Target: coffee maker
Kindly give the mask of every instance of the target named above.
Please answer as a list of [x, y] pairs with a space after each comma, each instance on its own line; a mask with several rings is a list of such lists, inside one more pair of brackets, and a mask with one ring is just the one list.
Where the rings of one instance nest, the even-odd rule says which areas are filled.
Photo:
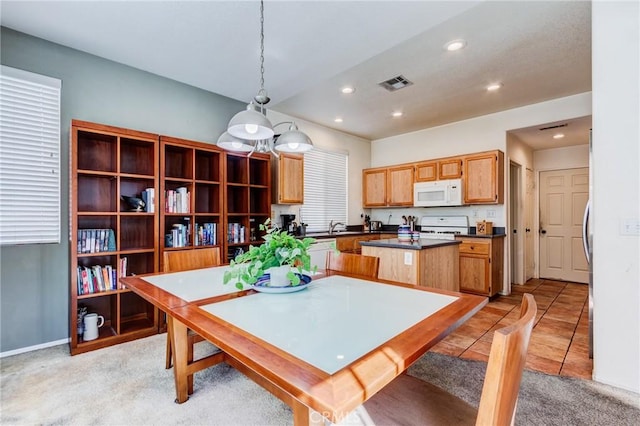
[[281, 229], [286, 231], [290, 234], [295, 235], [297, 231], [297, 225], [295, 222], [295, 214], [282, 214], [281, 217]]

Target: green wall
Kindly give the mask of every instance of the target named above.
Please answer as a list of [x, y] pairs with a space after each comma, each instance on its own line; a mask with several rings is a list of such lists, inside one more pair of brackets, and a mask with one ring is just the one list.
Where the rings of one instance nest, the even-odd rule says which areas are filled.
[[[69, 175], [68, 170], [70, 121], [77, 119], [213, 143], [224, 130], [230, 118], [245, 107], [244, 103], [117, 63], [14, 31], [3, 27], [0, 36], [0, 62], [4, 65], [62, 79], [61, 132], [61, 234], [62, 244], [32, 245], [0, 247], [0, 353], [69, 338], [69, 246], [67, 237], [69, 233]], [[211, 79], [221, 78], [211, 69]]]

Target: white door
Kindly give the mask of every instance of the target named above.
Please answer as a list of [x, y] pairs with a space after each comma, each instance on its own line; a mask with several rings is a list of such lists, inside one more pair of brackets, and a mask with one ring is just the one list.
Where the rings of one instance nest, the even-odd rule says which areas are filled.
[[582, 223], [584, 210], [589, 196], [589, 179], [588, 168], [573, 169], [541, 172], [540, 177], [540, 278], [545, 278], [584, 283], [588, 283], [588, 264], [584, 253], [582, 238]]
[[534, 277], [535, 271], [534, 241], [533, 234], [534, 201], [534, 193], [535, 185], [533, 171], [527, 168], [526, 171], [526, 183], [525, 206], [525, 210], [524, 214], [525, 218], [525, 250], [525, 282]]

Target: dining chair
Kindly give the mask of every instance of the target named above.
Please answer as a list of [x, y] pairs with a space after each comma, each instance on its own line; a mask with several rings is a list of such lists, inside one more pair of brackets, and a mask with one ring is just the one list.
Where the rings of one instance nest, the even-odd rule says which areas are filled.
[[[219, 266], [221, 262], [220, 259], [220, 251], [219, 247], [211, 247], [207, 248], [175, 251], [165, 251], [163, 259], [163, 272], [177, 272], [215, 266]], [[189, 329], [188, 334], [188, 362], [193, 361], [193, 353], [195, 343], [205, 340], [201, 336]], [[166, 357], [166, 369], [172, 368], [172, 355], [171, 330], [167, 329]]]
[[362, 277], [376, 278], [378, 277], [379, 265], [379, 258], [375, 256], [371, 256], [351, 253], [337, 252], [331, 250], [327, 252], [325, 269], [328, 270], [335, 271], [364, 276]]
[[512, 324], [494, 332], [478, 410], [461, 399], [427, 382], [407, 374], [402, 374], [357, 409], [358, 416], [367, 422], [379, 425], [442, 425], [446, 424], [465, 425], [491, 425], [495, 426], [512, 425], [514, 421], [519, 389], [526, 358], [529, 341], [537, 310], [536, 302], [531, 294], [524, 294], [520, 311], [520, 318]]

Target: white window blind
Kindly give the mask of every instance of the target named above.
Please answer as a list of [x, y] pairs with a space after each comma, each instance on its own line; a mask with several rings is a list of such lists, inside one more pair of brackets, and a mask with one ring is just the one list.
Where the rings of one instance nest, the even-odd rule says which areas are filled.
[[307, 232], [322, 231], [328, 230], [330, 221], [346, 223], [347, 219], [347, 174], [348, 154], [314, 149], [304, 154], [304, 204], [301, 209], [301, 216], [300, 221], [308, 225]]
[[38, 243], [60, 243], [60, 105], [61, 81], [56, 79], [8, 67], [2, 66], [0, 76], [0, 245], [8, 245]]

